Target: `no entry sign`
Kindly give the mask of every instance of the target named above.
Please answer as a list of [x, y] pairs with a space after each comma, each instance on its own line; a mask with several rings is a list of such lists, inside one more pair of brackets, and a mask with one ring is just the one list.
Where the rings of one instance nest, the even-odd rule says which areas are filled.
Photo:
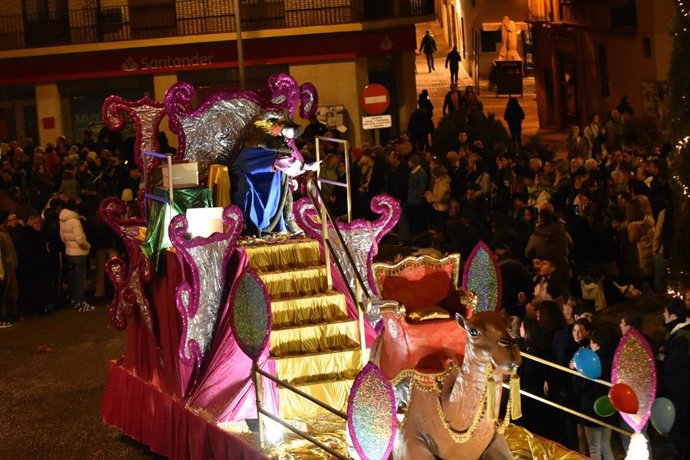
[[390, 104], [390, 95], [387, 89], [383, 86], [379, 84], [370, 84], [365, 87], [361, 94], [361, 105], [364, 112], [370, 115], [381, 115], [387, 110]]

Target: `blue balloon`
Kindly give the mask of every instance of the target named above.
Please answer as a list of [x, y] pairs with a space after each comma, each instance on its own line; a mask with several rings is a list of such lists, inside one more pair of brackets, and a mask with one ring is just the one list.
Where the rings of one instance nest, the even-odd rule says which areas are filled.
[[582, 347], [574, 354], [573, 359], [576, 370], [586, 377], [592, 379], [597, 379], [601, 376], [602, 368], [600, 360], [597, 354], [589, 348]]
[[668, 434], [672, 429], [676, 416], [676, 412], [674, 404], [667, 398], [662, 397], [655, 400], [652, 405], [650, 416], [650, 420], [655, 429], [661, 434], [664, 435]]

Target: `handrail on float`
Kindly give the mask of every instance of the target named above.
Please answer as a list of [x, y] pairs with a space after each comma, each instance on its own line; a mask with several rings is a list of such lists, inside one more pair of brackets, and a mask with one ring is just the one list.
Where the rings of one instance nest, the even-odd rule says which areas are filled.
[[[346, 183], [341, 183], [319, 177], [320, 166], [316, 169], [316, 177], [311, 178], [306, 182], [307, 193], [313, 205], [320, 217], [324, 246], [324, 256], [326, 265], [328, 289], [332, 289], [333, 285], [332, 278], [331, 257], [339, 273], [344, 274], [342, 263], [333, 246], [329, 232], [329, 222], [345, 254], [347, 261], [353, 269], [355, 280], [355, 289], [347, 282], [345, 283], [350, 297], [357, 306], [360, 343], [360, 352], [361, 366], [365, 366], [366, 354], [366, 345], [363, 314], [367, 312], [371, 306], [372, 299], [352, 256], [338, 227], [337, 222], [325, 205], [326, 201], [319, 187], [319, 181], [334, 186], [345, 187], [347, 191], [347, 223], [352, 221], [352, 210], [349, 155], [347, 141], [340, 139], [316, 136], [316, 156], [317, 166], [321, 163], [320, 152], [320, 141], [335, 142], [344, 144], [345, 154]], [[262, 391], [261, 377], [266, 378], [328, 411], [343, 420], [347, 420], [346, 414], [303, 392], [294, 386], [260, 369], [256, 361], [252, 367], [256, 393], [257, 414], [259, 419], [259, 436], [262, 449], [264, 445], [264, 438], [262, 416], [266, 417], [327, 452], [334, 457], [340, 460], [349, 459], [330, 448], [307, 433], [291, 425], [279, 417], [263, 409], [261, 398]], [[362, 304], [362, 298], [366, 298], [366, 304]]]
[[[623, 435], [631, 437], [633, 433], [615, 426], [608, 424], [597, 419], [570, 408], [554, 402], [542, 397], [521, 389], [520, 392], [521, 394], [565, 412], [579, 417], [592, 423], [594, 423]], [[525, 352], [521, 352], [521, 356], [563, 372], [566, 372], [579, 377], [608, 387], [612, 387], [611, 383], [607, 381], [599, 379], [592, 379], [585, 376], [579, 372]], [[502, 387], [509, 389], [508, 385], [504, 383]]]

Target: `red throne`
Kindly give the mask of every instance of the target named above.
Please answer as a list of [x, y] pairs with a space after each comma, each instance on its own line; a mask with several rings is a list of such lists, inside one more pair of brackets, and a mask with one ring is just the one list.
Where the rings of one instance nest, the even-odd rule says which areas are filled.
[[378, 354], [379, 367], [387, 378], [393, 379], [404, 369], [414, 369], [424, 372], [438, 372], [443, 370], [449, 361], [462, 362], [465, 345], [465, 332], [455, 321], [455, 312], [469, 317], [476, 303], [476, 295], [457, 288], [460, 269], [460, 254], [454, 254], [440, 260], [428, 256], [408, 257], [395, 264], [375, 263], [372, 268], [379, 296], [384, 302], [380, 308], [383, 326]]

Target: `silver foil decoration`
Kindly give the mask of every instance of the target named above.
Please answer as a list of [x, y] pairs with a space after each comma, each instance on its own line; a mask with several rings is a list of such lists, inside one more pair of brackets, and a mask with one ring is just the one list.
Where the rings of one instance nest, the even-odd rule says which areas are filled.
[[198, 162], [200, 177], [205, 177], [211, 163], [227, 163], [231, 153], [243, 142], [242, 132], [254, 116], [261, 111], [261, 107], [256, 103], [246, 99], [233, 99], [229, 100], [219, 100], [209, 106], [201, 116], [181, 118], [180, 122], [186, 135], [186, 142], [185, 159]]
[[195, 340], [204, 356], [208, 350], [220, 305], [223, 287], [219, 285], [222, 278], [223, 259], [229, 244], [229, 240], [222, 240], [205, 245], [189, 248], [189, 252], [195, 262], [199, 277], [199, 302], [198, 309], [195, 315], [190, 317], [188, 321], [188, 340]]
[[356, 272], [358, 272], [365, 285], [367, 292], [372, 298], [376, 298], [375, 294], [371, 289], [366, 281], [368, 269], [368, 257], [372, 246], [376, 244], [371, 230], [365, 227], [340, 230], [345, 244], [349, 250], [355, 263], [355, 267], [353, 267], [332, 226], [329, 230], [329, 237], [332, 245], [343, 270], [344, 280], [349, 284], [351, 289], [355, 292], [356, 286]]

